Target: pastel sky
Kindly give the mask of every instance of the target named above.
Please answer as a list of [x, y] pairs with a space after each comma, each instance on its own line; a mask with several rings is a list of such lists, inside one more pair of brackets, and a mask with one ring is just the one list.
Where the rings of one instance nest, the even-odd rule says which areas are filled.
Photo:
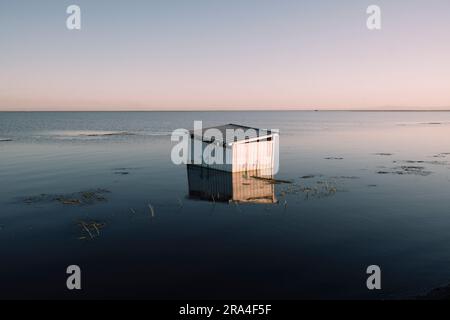
[[[445, 0], [214, 0], [51, 0], [28, 1], [22, 0], [0, 0], [0, 111], [19, 110], [151, 110], [318, 109], [450, 109], [450, 0]], [[80, 5], [82, 12], [82, 31], [69, 31], [66, 27], [66, 8], [72, 4]], [[373, 3], [382, 8], [382, 31], [369, 31], [366, 26], [366, 9]]]

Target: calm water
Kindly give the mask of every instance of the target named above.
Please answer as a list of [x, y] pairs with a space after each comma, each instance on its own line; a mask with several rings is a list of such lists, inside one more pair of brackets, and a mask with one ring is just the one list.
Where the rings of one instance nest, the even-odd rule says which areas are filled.
[[[0, 141], [0, 152], [0, 298], [45, 298], [49, 297], [126, 298], [289, 298], [394, 298], [414, 296], [450, 282], [450, 117], [450, 113], [262, 112], [202, 112], [148, 113], [0, 113]], [[177, 128], [192, 128], [194, 120], [203, 120], [205, 125], [237, 123], [258, 127], [280, 129], [281, 168], [277, 178], [294, 181], [293, 185], [275, 185], [275, 194], [279, 204], [234, 204], [189, 199], [187, 167], [173, 165], [170, 160], [171, 143], [170, 132]], [[83, 277], [83, 291], [76, 293], [65, 290], [66, 267], [72, 264], [80, 265]], [[381, 293], [369, 292], [366, 288], [366, 267], [372, 264], [380, 265], [383, 273]], [[89, 204], [63, 204], [54, 197], [75, 198], [78, 192], [99, 189], [109, 190]], [[98, 222], [91, 230], [93, 240], [80, 224]], [[109, 135], [118, 132], [130, 134]]]

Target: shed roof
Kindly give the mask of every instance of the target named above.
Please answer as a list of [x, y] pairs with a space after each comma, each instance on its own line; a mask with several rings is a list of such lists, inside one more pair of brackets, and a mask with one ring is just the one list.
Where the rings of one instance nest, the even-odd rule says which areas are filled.
[[[202, 130], [191, 130], [190, 133], [192, 137], [196, 136], [195, 137], [203, 141], [212, 142], [214, 141], [227, 144], [237, 142], [250, 140], [261, 137], [268, 137], [274, 134], [273, 130], [263, 129], [257, 128], [234, 124], [227, 124], [225, 125], [206, 128], [202, 128]], [[217, 136], [219, 131], [222, 137], [213, 136], [216, 134]], [[213, 129], [218, 130], [214, 132], [209, 129]], [[234, 131], [237, 134], [233, 134]]]

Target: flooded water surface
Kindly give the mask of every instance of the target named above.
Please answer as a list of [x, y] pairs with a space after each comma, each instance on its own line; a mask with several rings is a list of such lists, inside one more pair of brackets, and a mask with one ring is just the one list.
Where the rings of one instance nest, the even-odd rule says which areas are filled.
[[[270, 299], [368, 299], [413, 297], [450, 282], [450, 113], [435, 112], [171, 112], [65, 113], [0, 113], [0, 298], [120, 298], [181, 299], [193, 298]], [[171, 132], [178, 128], [193, 129], [194, 120], [202, 120], [205, 126], [236, 123], [255, 127], [280, 130], [280, 170], [274, 179], [259, 179], [253, 175], [237, 174], [232, 175], [173, 164], [170, 157], [172, 147]], [[66, 267], [73, 264], [81, 266], [83, 280], [81, 293], [66, 290]], [[372, 292], [366, 288], [366, 268], [371, 265], [379, 265], [382, 271], [382, 291]]]

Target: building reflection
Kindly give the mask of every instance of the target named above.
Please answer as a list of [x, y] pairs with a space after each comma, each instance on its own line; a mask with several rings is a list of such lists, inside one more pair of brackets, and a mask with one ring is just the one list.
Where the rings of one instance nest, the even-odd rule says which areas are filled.
[[[228, 202], [249, 203], [270, 204], [277, 203], [275, 192], [275, 186], [271, 181], [272, 175], [266, 174], [260, 171], [250, 172], [241, 172], [233, 173], [216, 170], [194, 165], [187, 165], [187, 169], [189, 190], [189, 198], [193, 199], [217, 202]], [[271, 173], [271, 168], [267, 173]]]

